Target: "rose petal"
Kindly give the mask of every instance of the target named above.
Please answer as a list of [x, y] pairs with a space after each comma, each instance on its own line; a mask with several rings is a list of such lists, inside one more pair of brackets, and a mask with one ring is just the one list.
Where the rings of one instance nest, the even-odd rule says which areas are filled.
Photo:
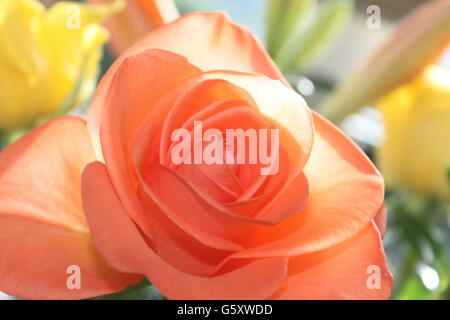
[[269, 227], [261, 225], [256, 226], [249, 237], [250, 241], [246, 246], [253, 248], [233, 254], [229, 259], [236, 257], [242, 258], [276, 256], [295, 256], [329, 248], [356, 235], [370, 223], [375, 216], [383, 201], [384, 195], [384, 188], [383, 181], [376, 168], [357, 146], [337, 128], [317, 114], [313, 113], [316, 132], [314, 145], [309, 159], [304, 171], [309, 183], [309, 195], [307, 207], [293, 216], [274, 226]]
[[386, 261], [380, 236], [376, 226], [372, 223], [368, 227], [355, 237], [339, 245], [317, 253], [291, 258], [289, 264], [289, 275], [277, 292], [272, 298], [277, 299], [345, 299], [372, 300], [389, 298], [393, 283], [393, 279]]
[[135, 186], [137, 182], [131, 159], [132, 149], [132, 143], [146, 117], [150, 114], [155, 122], [162, 123], [165, 116], [163, 107], [155, 105], [165, 94], [185, 80], [198, 73], [198, 69], [188, 64], [184, 58], [166, 51], [156, 50], [149, 50], [143, 53], [126, 59], [119, 70], [115, 75], [110, 94], [104, 106], [105, 110], [103, 117], [101, 130], [102, 134], [101, 149], [111, 178], [121, 200], [129, 215], [142, 227], [144, 232], [148, 232], [145, 215], [137, 197], [137, 190]]
[[384, 238], [386, 232], [387, 222], [387, 209], [385, 204], [383, 203], [379, 210], [374, 219], [374, 221], [379, 230], [382, 237]]
[[[288, 82], [283, 77], [263, 47], [252, 33], [234, 23], [223, 13], [218, 12], [208, 13], [197, 12], [182, 17], [157, 29], [128, 49], [123, 55], [119, 57], [102, 79], [98, 87], [89, 111], [89, 121], [88, 125], [95, 149], [100, 145], [99, 132], [100, 123], [103, 106], [111, 85], [113, 77], [118, 68], [126, 58], [148, 49], [155, 48], [171, 51], [187, 58], [189, 62], [205, 71], [212, 70], [233, 70], [247, 72], [255, 72], [263, 74], [273, 79], [279, 79], [289, 86]], [[98, 159], [102, 159], [102, 154], [97, 154]]]
[[[129, 215], [142, 229], [149, 238], [155, 240], [146, 216], [136, 196], [137, 182], [134, 170], [139, 168], [133, 168], [130, 160], [133, 146], [137, 132], [142, 127], [144, 122], [151, 121], [152, 126], [144, 125], [152, 130], [147, 136], [154, 136], [154, 141], [159, 141], [158, 131], [170, 110], [171, 103], [176, 99], [177, 93], [182, 92], [187, 86], [202, 80], [225, 80], [238, 85], [251, 94], [257, 101], [258, 107], [261, 113], [268, 118], [273, 118], [284, 127], [280, 136], [282, 144], [287, 145], [286, 149], [289, 155], [290, 171], [293, 176], [285, 181], [271, 201], [275, 203], [285, 189], [292, 184], [307, 160], [312, 143], [313, 137], [312, 119], [309, 110], [301, 97], [277, 81], [262, 76], [227, 72], [200, 74], [181, 57], [168, 52], [151, 49], [129, 58], [122, 65], [116, 74], [114, 82], [114, 91], [111, 95], [105, 108], [104, 121], [102, 125], [102, 146], [108, 171], [120, 198]], [[164, 79], [173, 77], [172, 81], [164, 86], [159, 83], [160, 89], [155, 85], [164, 73]], [[156, 144], [144, 149], [150, 152], [156, 148]], [[151, 157], [151, 154], [145, 155], [141, 153], [137, 158]], [[152, 73], [152, 77], [146, 77], [148, 73]], [[148, 87], [154, 88], [149, 92]], [[132, 86], [129, 79], [133, 79]], [[161, 97], [164, 91], [166, 95]], [[136, 87], [135, 82], [140, 84]], [[160, 100], [155, 101], [159, 96]], [[171, 98], [165, 101], [167, 97]]]
[[[259, 219], [264, 220], [266, 214], [268, 222], [275, 223], [293, 214], [292, 209], [303, 207], [304, 201], [284, 203], [283, 194], [295, 183], [301, 183], [301, 172], [309, 158], [314, 138], [314, 126], [310, 110], [301, 96], [297, 94], [292, 90], [284, 86], [278, 81], [272, 80], [260, 75], [255, 75], [224, 71], [219, 72], [209, 72], [204, 75], [205, 78], [220, 78], [226, 80], [243, 89], [250, 94], [259, 110], [262, 115], [276, 124], [273, 126], [280, 129], [280, 144], [288, 154], [289, 158], [289, 170], [286, 181], [282, 185], [266, 206], [260, 208], [262, 212], [255, 214]], [[306, 197], [308, 190], [307, 186], [303, 186], [299, 194], [299, 198]], [[279, 213], [274, 213], [277, 209], [281, 209]], [[283, 212], [283, 208], [290, 209]]]
[[[172, 0], [126, 0], [124, 9], [108, 18], [105, 23], [111, 34], [110, 46], [115, 54], [120, 54], [138, 40], [154, 29], [179, 17], [179, 13], [175, 4]], [[110, 0], [87, 0], [92, 3], [106, 3], [111, 2]]]
[[161, 259], [144, 241], [133, 223], [125, 212], [114, 190], [105, 167], [102, 163], [96, 162], [87, 166], [83, 174], [82, 185], [84, 205], [89, 225], [93, 232], [96, 244], [109, 263], [123, 272], [144, 273], [154, 285], [167, 297], [171, 299], [262, 299], [268, 297], [274, 292], [286, 275], [286, 258], [273, 258], [258, 260], [243, 267], [222, 275], [208, 278], [196, 276], [181, 272]]
[[[104, 261], [94, 246], [82, 209], [80, 187], [81, 172], [86, 164], [95, 159], [84, 119], [65, 115], [29, 132], [21, 139], [11, 145], [0, 154], [0, 290], [17, 297], [31, 299], [77, 299], [91, 297], [119, 291], [129, 285], [139, 281], [140, 277], [117, 272]], [[70, 275], [65, 272], [70, 265], [77, 265], [81, 271], [81, 290], [69, 290], [65, 283]]]

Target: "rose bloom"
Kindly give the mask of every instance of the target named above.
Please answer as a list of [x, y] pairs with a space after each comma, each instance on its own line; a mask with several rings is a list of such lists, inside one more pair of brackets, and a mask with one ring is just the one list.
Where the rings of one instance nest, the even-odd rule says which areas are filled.
[[[166, 23], [177, 19], [179, 15], [177, 7], [173, 0], [124, 0], [125, 5], [124, 9], [108, 18], [105, 23], [111, 34], [111, 38], [109, 42], [110, 47], [115, 54], [119, 55], [126, 49], [135, 42], [152, 30]], [[87, 0], [87, 2], [95, 4], [110, 4], [112, 0]]]
[[[119, 291], [145, 277], [169, 299], [384, 299], [389, 297], [392, 283], [376, 221], [385, 224], [378, 214], [383, 202], [383, 180], [374, 166], [359, 148], [338, 129], [308, 108], [304, 100], [291, 89], [260, 44], [251, 33], [233, 23], [222, 13], [195, 13], [181, 18], [154, 31], [126, 51], [114, 64], [99, 84], [86, 122], [83, 118], [66, 116], [55, 119], [32, 131], [0, 154], [0, 290], [17, 297], [62, 299], [85, 298]], [[175, 165], [171, 162], [172, 132], [179, 128], [192, 129], [194, 121], [202, 121], [203, 129], [279, 129], [280, 142], [277, 174], [261, 176], [258, 164]], [[81, 288], [73, 291], [66, 286], [68, 266], [79, 266], [81, 273]]]

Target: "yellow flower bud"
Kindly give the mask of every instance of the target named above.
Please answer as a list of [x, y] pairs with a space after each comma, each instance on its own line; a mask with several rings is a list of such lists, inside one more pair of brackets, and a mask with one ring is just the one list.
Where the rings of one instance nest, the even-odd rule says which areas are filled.
[[99, 64], [102, 54], [102, 45], [107, 41], [108, 35], [106, 30], [98, 24], [103, 18], [118, 9], [116, 4], [98, 6], [77, 4], [73, 2], [59, 2], [47, 10], [36, 0], [0, 0], [0, 130], [9, 130], [27, 126], [43, 117], [49, 116], [57, 112], [64, 112], [81, 105], [93, 92], [99, 70]]
[[377, 156], [379, 165], [384, 174], [387, 185], [404, 187], [413, 191], [435, 195], [450, 201], [450, 187], [448, 173], [450, 166], [450, 71], [439, 66], [429, 66], [418, 77], [406, 84], [394, 90], [378, 101], [377, 105], [384, 117], [386, 133], [384, 144], [379, 148]]

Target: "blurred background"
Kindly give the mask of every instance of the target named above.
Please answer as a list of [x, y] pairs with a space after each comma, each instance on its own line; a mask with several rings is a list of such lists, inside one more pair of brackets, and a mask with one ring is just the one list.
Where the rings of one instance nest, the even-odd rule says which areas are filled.
[[[330, 39], [329, 47], [324, 50], [299, 73], [313, 79], [317, 87], [313, 96], [306, 99], [313, 104], [321, 99], [326, 92], [321, 92], [329, 90], [349, 75], [355, 67], [359, 65], [379, 44], [388, 37], [403, 18], [428, 0], [356, 0], [354, 4], [354, 12], [348, 19], [339, 34], [335, 39]], [[226, 11], [233, 20], [253, 31], [263, 43], [267, 44], [267, 25], [269, 6], [269, 0], [248, 0], [244, 1], [234, 0], [176, 0], [177, 6], [182, 14], [197, 11]], [[381, 29], [368, 29], [366, 23], [369, 16], [366, 9], [373, 4], [380, 6], [381, 16]], [[450, 67], [450, 52], [442, 58], [442, 63]]]
[[[180, 14], [198, 11], [225, 11], [238, 23], [250, 29], [258, 36], [293, 87], [304, 97], [310, 107], [319, 111], [341, 128], [358, 143], [383, 173], [386, 181], [386, 205], [388, 221], [384, 242], [395, 281], [392, 299], [450, 299], [450, 55], [448, 47], [450, 38], [450, 0], [276, 0], [175, 0]], [[116, 41], [102, 47], [103, 53], [97, 78], [106, 71], [122, 48]], [[30, 127], [9, 130], [3, 137], [4, 146]], [[78, 112], [85, 112], [89, 99], [78, 105]], [[114, 28], [111, 20], [106, 19], [108, 27], [114, 37]], [[59, 1], [41, 0], [48, 7]], [[93, 3], [107, 3], [108, 0], [92, 0]], [[152, 26], [145, 26], [142, 32], [150, 30]]]

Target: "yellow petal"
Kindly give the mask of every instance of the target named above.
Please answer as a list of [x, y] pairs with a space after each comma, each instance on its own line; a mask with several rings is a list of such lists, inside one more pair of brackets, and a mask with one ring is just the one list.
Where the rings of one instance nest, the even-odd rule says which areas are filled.
[[108, 39], [107, 30], [98, 24], [107, 16], [123, 8], [123, 1], [113, 1], [106, 5], [89, 5], [72, 2], [58, 2], [47, 11], [37, 0], [1, 0], [0, 5], [0, 81], [6, 85], [0, 86], [1, 99], [0, 104], [0, 130], [6, 130], [29, 125], [43, 117], [49, 116], [57, 112], [61, 113], [81, 105], [93, 92], [97, 78], [102, 52], [102, 46]]
[[7, 129], [19, 126], [33, 117], [35, 111], [33, 107], [29, 107], [30, 94], [39, 82], [39, 78], [45, 73], [46, 63], [39, 51], [37, 49], [34, 34], [34, 26], [37, 22], [44, 9], [40, 3], [32, 0], [4, 0], [0, 2], [0, 84], [0, 95], [2, 98], [0, 101], [0, 129]]
[[425, 71], [412, 81], [394, 90], [376, 103], [383, 115], [386, 129], [386, 135], [384, 143], [379, 149], [377, 153], [378, 162], [384, 174], [387, 185], [404, 187], [414, 191], [436, 195], [450, 201], [450, 189], [447, 177], [447, 171], [450, 165], [450, 71], [436, 66], [429, 66]]

